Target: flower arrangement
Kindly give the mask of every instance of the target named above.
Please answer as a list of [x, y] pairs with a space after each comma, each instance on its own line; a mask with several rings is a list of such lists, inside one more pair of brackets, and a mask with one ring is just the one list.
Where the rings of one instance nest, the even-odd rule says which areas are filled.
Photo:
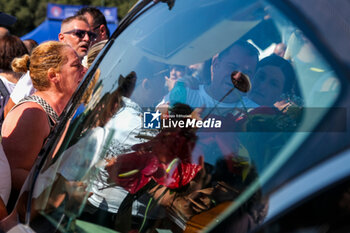
[[106, 169], [115, 184], [124, 188], [133, 195], [144, 187], [150, 180], [154, 180], [157, 184], [162, 185], [170, 189], [178, 189], [188, 184], [196, 175], [202, 169], [201, 165], [192, 162], [191, 157], [192, 151], [195, 144], [195, 134], [186, 130], [176, 129], [162, 130], [159, 134], [148, 142], [135, 145], [131, 148], [135, 150], [135, 152], [120, 155], [110, 160], [107, 165]]

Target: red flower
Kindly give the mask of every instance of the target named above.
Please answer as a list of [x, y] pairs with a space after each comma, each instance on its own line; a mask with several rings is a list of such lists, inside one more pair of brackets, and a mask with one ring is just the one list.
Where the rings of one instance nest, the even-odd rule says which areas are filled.
[[202, 168], [201, 166], [196, 164], [179, 162], [179, 164], [175, 165], [175, 169], [172, 169], [168, 166], [165, 170], [165, 166], [161, 167], [165, 173], [164, 175], [159, 177], [153, 176], [154, 179], [157, 183], [167, 187], [171, 189], [175, 189], [180, 188], [188, 184], [197, 174]]
[[195, 140], [191, 137], [195, 137], [194, 133], [178, 130], [172, 131], [163, 131], [150, 141], [146, 143], [136, 145], [132, 147], [136, 152], [121, 155], [109, 161], [106, 167], [106, 169], [113, 181], [118, 185], [122, 187], [132, 194], [136, 193], [152, 179], [158, 183], [172, 189], [179, 188], [186, 185], [197, 175], [198, 171], [203, 168], [199, 165], [191, 162], [191, 154], [195, 144]]
[[132, 194], [136, 193], [139, 190], [143, 187], [152, 179], [152, 175], [157, 172], [158, 168], [159, 162], [157, 158], [151, 154], [144, 154], [137, 152], [132, 153], [120, 155], [118, 157], [111, 160], [107, 163], [106, 169], [112, 179], [117, 185], [122, 187]]

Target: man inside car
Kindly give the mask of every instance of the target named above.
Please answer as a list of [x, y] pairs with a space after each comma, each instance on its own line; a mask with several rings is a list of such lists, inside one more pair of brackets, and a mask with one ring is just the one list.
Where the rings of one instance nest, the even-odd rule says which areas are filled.
[[250, 78], [253, 76], [259, 59], [259, 51], [252, 45], [245, 41], [237, 41], [220, 53], [213, 55], [211, 67], [211, 83], [208, 85], [199, 85], [198, 89], [193, 89], [186, 86], [185, 82], [178, 81], [170, 94], [169, 103], [171, 107], [178, 102], [187, 104], [192, 107], [220, 108], [231, 109], [239, 107], [239, 93], [235, 93], [236, 91], [229, 93], [234, 86], [231, 80], [231, 76], [234, 71], [238, 71], [246, 75]]

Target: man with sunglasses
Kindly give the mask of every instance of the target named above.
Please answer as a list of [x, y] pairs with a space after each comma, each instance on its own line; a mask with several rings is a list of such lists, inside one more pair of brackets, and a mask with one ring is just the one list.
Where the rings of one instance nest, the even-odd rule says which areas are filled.
[[[89, 49], [93, 41], [96, 39], [97, 35], [93, 32], [92, 32], [87, 20], [84, 16], [72, 16], [63, 20], [61, 26], [61, 31], [58, 36], [59, 41], [63, 42], [71, 46], [76, 52], [81, 61], [86, 56]], [[23, 98], [32, 94], [36, 91], [32, 84], [28, 71], [18, 82], [15, 88], [11, 94], [8, 102], [5, 107], [4, 114], [5, 118], [10, 109]]]
[[110, 33], [110, 32], [107, 26], [107, 22], [105, 17], [101, 11], [95, 7], [84, 7], [79, 10], [75, 15], [79, 15], [84, 16], [87, 20], [90, 26], [92, 31], [97, 34], [97, 36], [96, 40], [91, 43], [94, 44], [100, 41], [104, 40], [109, 39]]
[[92, 32], [87, 20], [84, 16], [72, 16], [63, 20], [61, 26], [61, 31], [58, 36], [59, 41], [63, 42], [70, 45], [77, 53], [81, 60], [82, 60], [85, 55], [87, 55], [88, 49], [90, 48], [91, 44], [98, 36], [93, 32]]

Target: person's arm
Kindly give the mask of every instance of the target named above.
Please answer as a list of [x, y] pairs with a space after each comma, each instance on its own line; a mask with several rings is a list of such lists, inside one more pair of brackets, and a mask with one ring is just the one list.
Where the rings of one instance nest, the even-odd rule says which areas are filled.
[[15, 104], [11, 98], [12, 97], [10, 97], [7, 103], [4, 108], [4, 118], [6, 117], [8, 113], [12, 108]]
[[20, 190], [28, 174], [50, 131], [50, 129], [47, 116], [44, 110], [36, 103], [29, 102], [21, 105], [12, 110], [4, 121], [2, 129], [2, 145], [10, 165], [13, 189]]

